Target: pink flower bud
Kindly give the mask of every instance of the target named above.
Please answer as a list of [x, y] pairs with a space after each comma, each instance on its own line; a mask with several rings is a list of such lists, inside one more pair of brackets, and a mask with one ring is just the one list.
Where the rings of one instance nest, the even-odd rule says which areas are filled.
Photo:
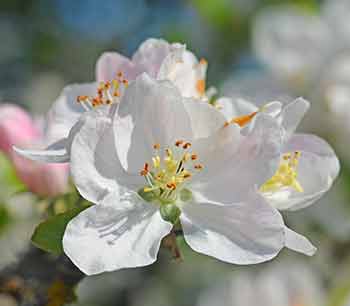
[[15, 105], [7, 104], [0, 105], [0, 151], [3, 151], [13, 163], [18, 176], [27, 186], [30, 191], [42, 196], [54, 196], [58, 194], [63, 193], [68, 189], [68, 164], [46, 164], [32, 161], [24, 158], [18, 155], [12, 150], [12, 146], [29, 147], [37, 145], [42, 141], [42, 134], [41, 132], [27, 112]]
[[4, 104], [0, 106], [0, 150], [7, 154], [10, 154], [13, 145], [24, 144], [24, 145], [29, 144], [36, 140], [40, 139], [40, 131], [36, 127], [33, 121], [29, 115], [25, 111], [19, 107], [15, 105], [9, 104]]

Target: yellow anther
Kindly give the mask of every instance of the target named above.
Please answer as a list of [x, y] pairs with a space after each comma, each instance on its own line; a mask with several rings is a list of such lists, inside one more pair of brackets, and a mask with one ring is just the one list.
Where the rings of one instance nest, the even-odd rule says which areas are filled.
[[113, 80], [112, 83], [115, 89], [118, 89], [120, 84], [118, 80]]
[[282, 156], [282, 160], [275, 174], [266, 182], [260, 187], [260, 192], [275, 192], [285, 187], [289, 187], [293, 189], [298, 192], [302, 192], [304, 191], [301, 185], [297, 179], [297, 170], [298, 160], [301, 156], [301, 152], [297, 151], [292, 155], [291, 153], [287, 153]]
[[[194, 165], [190, 162], [198, 159], [197, 155], [187, 150], [192, 145], [188, 142], [177, 140], [174, 145], [184, 149], [187, 151], [175, 150], [173, 151], [169, 148], [159, 151], [161, 147], [158, 143], [153, 146], [157, 153], [152, 158], [151, 166], [146, 162], [140, 173], [140, 175], [144, 176], [147, 184], [144, 190], [146, 192], [153, 191], [154, 195], [159, 197], [159, 199], [166, 200], [175, 200], [184, 183], [192, 177], [192, 174], [189, 170], [188, 164], [195, 169], [200, 170], [204, 167], [199, 163]], [[162, 154], [158, 154], [158, 152], [165, 152], [164, 157]]]
[[183, 159], [181, 159], [185, 162], [186, 162], [191, 159], [191, 154], [187, 152], [183, 155]]
[[165, 151], [165, 152], [167, 156], [168, 157], [172, 157], [173, 155], [173, 154], [172, 150], [167, 148]]
[[154, 156], [156, 157], [152, 157], [152, 160], [154, 168], [158, 168], [160, 167], [161, 159], [160, 161], [160, 156]]

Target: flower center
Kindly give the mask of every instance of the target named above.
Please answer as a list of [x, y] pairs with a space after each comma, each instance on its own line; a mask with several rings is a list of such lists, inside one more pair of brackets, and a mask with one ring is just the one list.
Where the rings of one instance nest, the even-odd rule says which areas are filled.
[[115, 79], [108, 81], [104, 82], [100, 82], [99, 87], [98, 85], [96, 96], [81, 95], [77, 97], [77, 102], [81, 104], [86, 110], [90, 110], [93, 108], [103, 105], [109, 105], [115, 103], [119, 103], [122, 91], [128, 86], [128, 80], [124, 78], [122, 72], [118, 72]]
[[151, 201], [157, 200], [161, 204], [166, 204], [173, 203], [180, 198], [183, 201], [188, 201], [191, 197], [191, 192], [185, 188], [186, 184], [191, 178], [194, 172], [202, 170], [203, 166], [197, 162], [198, 156], [194, 153], [190, 151], [191, 143], [180, 140], [178, 140], [172, 148], [165, 148], [163, 152], [158, 143], [153, 146], [155, 154], [152, 158], [152, 163], [145, 163], [143, 168], [140, 172], [140, 175], [144, 177], [146, 181], [146, 185], [139, 193], [142, 197]]
[[287, 153], [282, 156], [282, 160], [275, 174], [259, 188], [261, 192], [275, 192], [280, 190], [285, 187], [292, 188], [299, 193], [304, 191], [301, 185], [297, 179], [297, 168], [301, 152], [297, 151], [293, 153]]

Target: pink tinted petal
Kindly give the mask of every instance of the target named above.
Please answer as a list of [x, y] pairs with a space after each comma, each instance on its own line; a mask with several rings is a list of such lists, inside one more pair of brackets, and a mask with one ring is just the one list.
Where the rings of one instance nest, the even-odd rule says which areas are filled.
[[40, 138], [41, 134], [35, 125], [35, 124], [29, 115], [21, 108], [15, 105], [8, 104], [4, 104], [0, 106], [0, 150], [9, 155], [12, 150], [12, 145], [23, 145], [31, 143]]
[[15, 153], [11, 153], [11, 158], [15, 167], [18, 176], [28, 188], [32, 192], [41, 196], [55, 196], [62, 193], [66, 192], [68, 187], [68, 181], [69, 169], [68, 164], [46, 164], [29, 160]]
[[122, 72], [124, 77], [129, 80], [134, 80], [138, 74], [136, 67], [132, 61], [116, 52], [106, 52], [101, 55], [97, 61], [96, 66], [96, 81], [109, 81], [116, 78], [117, 72]]

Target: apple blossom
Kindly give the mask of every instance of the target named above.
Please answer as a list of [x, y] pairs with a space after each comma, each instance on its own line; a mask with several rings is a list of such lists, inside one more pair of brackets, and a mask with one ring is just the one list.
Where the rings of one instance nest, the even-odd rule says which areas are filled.
[[257, 269], [257, 271], [239, 271], [230, 276], [225, 280], [213, 285], [201, 294], [197, 303], [198, 306], [209, 306], [213, 305], [222, 306], [254, 306], [258, 305], [279, 306], [288, 306], [327, 305], [322, 283], [314, 269], [302, 262], [294, 261], [290, 260], [280, 262], [265, 266], [261, 269]]
[[46, 160], [60, 162], [69, 161], [70, 143], [67, 138], [70, 132], [74, 135], [72, 128], [84, 112], [93, 109], [99, 105], [107, 105], [105, 111], [119, 103], [122, 95], [129, 82], [134, 80], [137, 76], [144, 72], [159, 80], [169, 80], [174, 83], [184, 97], [195, 97], [207, 102], [215, 90], [211, 89], [206, 94], [206, 77], [207, 63], [204, 59], [198, 60], [193, 53], [187, 50], [184, 45], [177, 43], [170, 44], [164, 40], [151, 38], [143, 42], [130, 60], [115, 52], [107, 52], [102, 54], [96, 64], [96, 75], [97, 83], [75, 84], [65, 87], [59, 97], [54, 103], [47, 116], [47, 132], [53, 143], [45, 150], [16, 150], [21, 154], [35, 160]]
[[[278, 113], [277, 102], [269, 103], [265, 106], [259, 108], [248, 101], [238, 99], [232, 108], [235, 115], [240, 114], [226, 124], [241, 122], [249, 128], [249, 124], [254, 116], [260, 112], [264, 112], [276, 120], [282, 130], [282, 145], [280, 163], [274, 175], [263, 183], [259, 189], [262, 196], [269, 202], [271, 206], [279, 210], [290, 210], [292, 211], [304, 208], [312, 204], [323, 196], [329, 190], [338, 174], [340, 167], [339, 162], [332, 148], [323, 140], [315, 135], [294, 133], [298, 125], [309, 108], [309, 102], [300, 98], [282, 107]], [[306, 238], [298, 234], [286, 227], [286, 246], [297, 251], [302, 252], [308, 255], [312, 255], [316, 250]], [[232, 113], [225, 113], [226, 117], [232, 116]], [[274, 105], [273, 111], [267, 112]]]
[[[71, 170], [74, 181], [81, 195], [95, 204], [70, 221], [63, 236], [63, 249], [72, 261], [87, 275], [129, 267], [143, 266], [153, 263], [156, 259], [161, 240], [172, 231], [173, 226], [181, 226], [186, 241], [194, 250], [230, 263], [241, 264], [251, 264], [268, 260], [276, 256], [284, 244], [284, 225], [279, 213], [268, 204], [255, 188], [271, 177], [278, 163], [281, 137], [277, 122], [269, 115], [259, 113], [250, 132], [245, 136], [241, 135], [239, 126], [234, 124], [225, 128], [225, 118], [219, 111], [208, 104], [184, 98], [173, 84], [167, 81], [156, 81], [144, 74], [140, 76], [128, 87], [116, 112], [108, 116], [91, 112], [85, 113], [79, 121], [79, 128], [72, 142], [71, 151]], [[235, 178], [234, 185], [230, 179]]]
[[334, 50], [334, 43], [330, 27], [321, 16], [313, 15], [295, 7], [291, 6], [281, 5], [280, 7], [272, 8], [268, 8], [258, 15], [253, 28], [253, 44], [256, 55], [267, 67], [274, 75], [287, 82], [294, 88], [303, 89], [312, 85], [314, 81], [319, 75], [320, 67]]
[[28, 114], [24, 110], [17, 106], [9, 104], [2, 104], [0, 108], [0, 149], [9, 157], [13, 164], [19, 177], [26, 185], [30, 191], [42, 196], [53, 196], [66, 191], [68, 184], [68, 166], [63, 164], [55, 164], [49, 165], [31, 161], [14, 153], [11, 146], [15, 145], [23, 147], [36, 145], [45, 140], [42, 133]]

